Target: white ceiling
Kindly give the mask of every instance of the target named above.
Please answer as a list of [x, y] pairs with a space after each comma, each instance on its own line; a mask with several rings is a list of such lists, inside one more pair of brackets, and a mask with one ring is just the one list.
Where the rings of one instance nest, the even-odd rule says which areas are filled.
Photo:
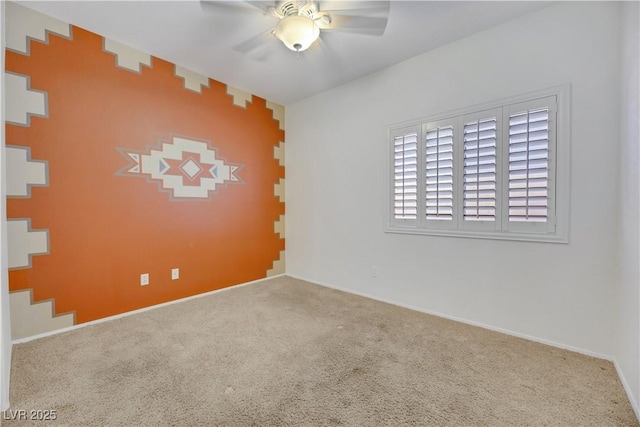
[[494, 2], [490, 1], [395, 1], [391, 2], [389, 19], [385, 34], [381, 37], [342, 33], [322, 33], [320, 42], [296, 58], [296, 53], [289, 50], [275, 38], [268, 44], [265, 52], [254, 51], [250, 55], [239, 53], [233, 47], [269, 30], [276, 22], [275, 18], [247, 8], [221, 7], [203, 9], [199, 1], [17, 1], [23, 5], [206, 75], [214, 79], [283, 105], [289, 105], [305, 98], [412, 57], [546, 6], [551, 2], [527, 1]]

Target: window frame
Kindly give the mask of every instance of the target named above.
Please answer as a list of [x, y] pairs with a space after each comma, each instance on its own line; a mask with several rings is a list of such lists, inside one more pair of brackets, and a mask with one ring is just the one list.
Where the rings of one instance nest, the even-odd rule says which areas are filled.
[[[393, 233], [538, 242], [569, 243], [571, 129], [570, 122], [570, 83], [540, 90], [391, 125], [387, 127], [387, 143], [390, 148], [391, 158], [386, 158], [388, 187], [385, 232]], [[509, 222], [509, 113], [516, 106], [539, 103], [555, 96], [555, 105], [549, 109], [549, 127], [554, 136], [549, 135], [549, 185], [548, 190], [549, 208], [548, 221], [544, 225]], [[496, 221], [465, 221], [463, 217], [463, 185], [463, 138], [465, 124], [473, 119], [489, 118], [491, 111], [496, 112]], [[454, 207], [453, 221], [448, 225], [436, 224], [450, 221], [426, 220], [426, 175], [425, 138], [427, 126], [437, 123], [441, 124], [452, 123], [454, 127], [454, 173], [453, 177]], [[418, 132], [418, 217], [414, 220], [395, 220], [394, 215], [394, 173], [393, 169], [394, 137], [409, 129]]]

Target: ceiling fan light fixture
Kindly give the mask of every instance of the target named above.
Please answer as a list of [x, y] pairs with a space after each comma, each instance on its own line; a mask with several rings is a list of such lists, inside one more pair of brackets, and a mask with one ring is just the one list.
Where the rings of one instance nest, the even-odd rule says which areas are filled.
[[307, 17], [299, 15], [293, 15], [282, 18], [278, 23], [275, 30], [275, 36], [283, 42], [288, 49], [298, 52], [306, 50], [314, 42], [318, 39], [320, 32], [318, 25], [311, 19]]

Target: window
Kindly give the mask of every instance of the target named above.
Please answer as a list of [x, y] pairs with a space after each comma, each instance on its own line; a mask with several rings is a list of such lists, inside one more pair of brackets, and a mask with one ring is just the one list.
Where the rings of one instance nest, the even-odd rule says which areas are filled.
[[390, 127], [389, 136], [392, 156], [390, 166], [392, 171], [389, 216], [387, 231], [394, 232], [502, 239], [559, 242], [568, 242], [568, 184], [569, 164], [568, 85], [536, 93], [465, 109], [421, 121]]

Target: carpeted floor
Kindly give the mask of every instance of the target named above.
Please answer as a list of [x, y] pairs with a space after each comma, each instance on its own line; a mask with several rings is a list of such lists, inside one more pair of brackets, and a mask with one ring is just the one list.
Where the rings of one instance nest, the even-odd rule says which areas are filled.
[[[14, 346], [11, 389], [11, 411], [55, 410], [57, 420], [33, 424], [98, 426], [327, 425], [375, 426], [379, 425], [604, 426], [640, 426], [611, 362], [605, 361], [329, 289], [285, 276], [116, 320]], [[1, 425], [22, 425], [26, 422], [4, 420]]]

